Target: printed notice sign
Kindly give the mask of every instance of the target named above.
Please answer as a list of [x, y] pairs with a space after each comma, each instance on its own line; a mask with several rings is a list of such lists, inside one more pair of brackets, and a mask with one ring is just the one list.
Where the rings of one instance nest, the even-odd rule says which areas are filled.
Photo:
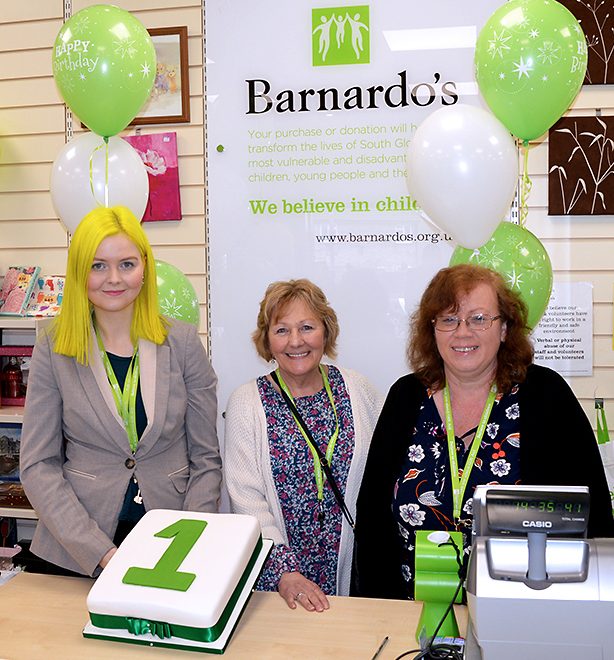
[[260, 302], [270, 282], [306, 277], [321, 287], [339, 316], [338, 364], [365, 374], [383, 393], [408, 369], [405, 356], [409, 317], [434, 272], [447, 265], [455, 245], [450, 237], [426, 220], [406, 185], [407, 151], [417, 127], [431, 112], [460, 103], [480, 105], [473, 64], [476, 36], [501, 0], [443, 0], [418, 5], [401, 0], [373, 3], [263, 0], [206, 0], [207, 180], [211, 286], [211, 357], [219, 379], [218, 394], [222, 411], [233, 388], [271, 369], [258, 358], [251, 341]]
[[593, 315], [592, 284], [587, 282], [554, 283], [549, 305], [533, 334], [533, 339], [535, 350], [535, 363], [552, 368], [563, 376], [591, 376], [593, 368], [592, 341]]

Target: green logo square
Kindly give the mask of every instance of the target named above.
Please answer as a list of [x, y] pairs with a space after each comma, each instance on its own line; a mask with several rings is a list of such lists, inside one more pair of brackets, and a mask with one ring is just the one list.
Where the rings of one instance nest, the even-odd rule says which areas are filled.
[[313, 66], [343, 65], [352, 64], [365, 64], [370, 62], [370, 40], [369, 5], [358, 5], [312, 9], [312, 58]]

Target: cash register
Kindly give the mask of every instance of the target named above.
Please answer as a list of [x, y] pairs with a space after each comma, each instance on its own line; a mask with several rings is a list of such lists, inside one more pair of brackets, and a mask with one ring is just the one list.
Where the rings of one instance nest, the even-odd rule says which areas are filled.
[[494, 486], [477, 486], [473, 500], [474, 525], [466, 588], [469, 619], [464, 659], [470, 660], [614, 660], [614, 539], [587, 539], [587, 531], [590, 502], [588, 488], [561, 486]]

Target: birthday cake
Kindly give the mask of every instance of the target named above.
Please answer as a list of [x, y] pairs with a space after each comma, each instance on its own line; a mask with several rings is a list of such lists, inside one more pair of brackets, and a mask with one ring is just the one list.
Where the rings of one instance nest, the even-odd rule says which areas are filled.
[[85, 637], [99, 637], [144, 644], [217, 651], [223, 650], [239, 618], [272, 544], [262, 538], [258, 521], [252, 516], [229, 514], [212, 514], [167, 510], [151, 510], [143, 517], [121, 545], [90, 591], [87, 600], [90, 622], [83, 631]]

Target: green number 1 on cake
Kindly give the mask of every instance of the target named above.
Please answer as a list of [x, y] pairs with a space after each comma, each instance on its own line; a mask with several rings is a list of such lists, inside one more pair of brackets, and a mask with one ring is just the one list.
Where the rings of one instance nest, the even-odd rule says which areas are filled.
[[207, 526], [207, 522], [202, 520], [181, 519], [155, 534], [154, 537], [165, 538], [175, 538], [153, 568], [130, 567], [124, 576], [122, 582], [126, 584], [176, 590], [177, 591], [187, 591], [197, 575], [177, 570], [187, 556]]

